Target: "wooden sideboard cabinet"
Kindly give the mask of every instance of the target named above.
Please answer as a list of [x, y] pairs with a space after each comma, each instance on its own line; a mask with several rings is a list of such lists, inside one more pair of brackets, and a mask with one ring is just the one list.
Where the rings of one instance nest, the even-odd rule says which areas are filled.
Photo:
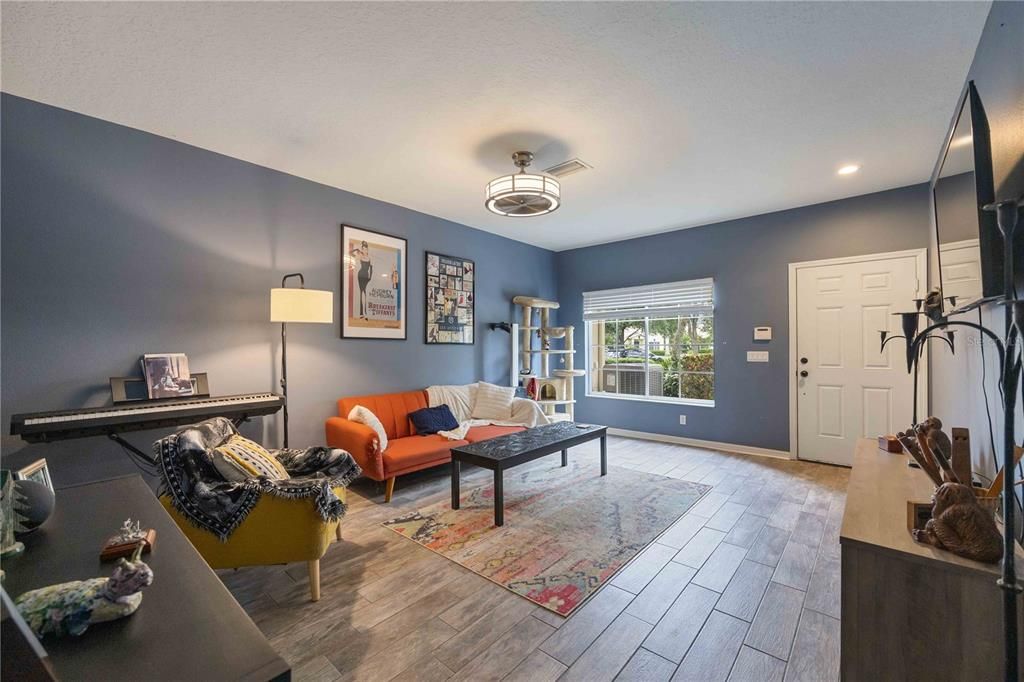
[[[935, 487], [921, 470], [907, 466], [907, 457], [880, 451], [872, 438], [859, 440], [851, 473], [841, 531], [841, 678], [847, 682], [894, 680], [970, 680], [1003, 680], [1003, 635], [1002, 592], [996, 585], [1000, 565], [981, 564], [914, 541], [908, 529], [907, 500], [929, 501]], [[1024, 633], [1024, 602], [1018, 607], [1019, 631]], [[1017, 545], [1017, 570], [1024, 566], [1024, 553]]]

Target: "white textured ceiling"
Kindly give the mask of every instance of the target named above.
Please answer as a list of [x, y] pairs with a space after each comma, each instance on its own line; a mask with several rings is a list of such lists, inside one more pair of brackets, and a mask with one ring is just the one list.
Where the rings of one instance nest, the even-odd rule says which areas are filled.
[[[930, 175], [989, 8], [987, 3], [95, 3], [2, 3], [2, 87], [7, 92], [140, 129], [351, 191], [557, 250], [815, 203], [923, 181]], [[519, 148], [536, 152], [535, 169], [578, 156], [595, 168], [563, 179], [563, 208], [548, 216], [521, 220], [492, 216], [482, 206], [485, 182], [512, 169], [510, 154]], [[864, 166], [858, 175], [839, 177], [834, 170], [847, 162]]]

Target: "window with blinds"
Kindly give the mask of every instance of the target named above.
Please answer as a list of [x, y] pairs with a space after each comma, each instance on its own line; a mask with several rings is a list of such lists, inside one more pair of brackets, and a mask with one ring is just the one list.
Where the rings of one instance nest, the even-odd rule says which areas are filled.
[[586, 323], [587, 383], [588, 395], [629, 399], [714, 405], [714, 293], [713, 278], [700, 279], [583, 293], [584, 319]]

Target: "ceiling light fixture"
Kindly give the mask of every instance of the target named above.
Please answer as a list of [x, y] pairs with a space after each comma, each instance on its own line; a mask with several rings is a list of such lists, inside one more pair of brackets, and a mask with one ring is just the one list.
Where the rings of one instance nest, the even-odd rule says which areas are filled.
[[837, 172], [840, 175], [850, 175], [855, 173], [860, 170], [860, 166], [855, 164], [851, 164], [840, 167]]
[[520, 169], [518, 173], [498, 177], [487, 184], [485, 204], [488, 210], [499, 215], [510, 217], [529, 217], [547, 214], [557, 209], [560, 205], [560, 183], [548, 175], [527, 173], [526, 169], [533, 159], [533, 153], [526, 151], [517, 151], [512, 156], [514, 164]]

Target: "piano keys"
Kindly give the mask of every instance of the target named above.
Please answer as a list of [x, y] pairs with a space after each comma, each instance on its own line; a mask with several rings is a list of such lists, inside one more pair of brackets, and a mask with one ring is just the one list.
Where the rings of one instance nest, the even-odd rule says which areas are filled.
[[283, 407], [285, 398], [273, 393], [253, 393], [227, 396], [152, 400], [103, 407], [20, 414], [12, 415], [10, 433], [28, 442], [37, 443], [97, 436], [113, 437], [119, 433], [185, 425], [201, 421], [210, 417], [223, 416], [238, 422], [254, 417], [275, 413]]

